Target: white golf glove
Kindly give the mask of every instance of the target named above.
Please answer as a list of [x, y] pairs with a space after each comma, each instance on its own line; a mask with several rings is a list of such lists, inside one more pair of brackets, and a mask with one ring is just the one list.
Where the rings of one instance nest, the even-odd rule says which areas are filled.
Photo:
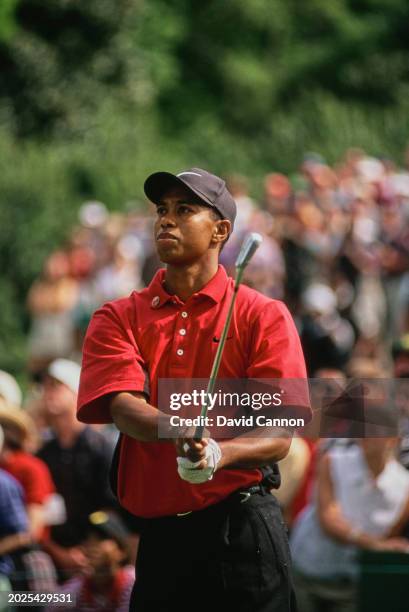
[[209, 438], [208, 444], [205, 448], [206, 450], [206, 454], [205, 458], [207, 462], [207, 467], [202, 469], [197, 469], [197, 466], [202, 462], [192, 462], [185, 457], [177, 457], [178, 471], [179, 475], [182, 479], [194, 484], [199, 484], [211, 480], [222, 455], [220, 447], [215, 440]]

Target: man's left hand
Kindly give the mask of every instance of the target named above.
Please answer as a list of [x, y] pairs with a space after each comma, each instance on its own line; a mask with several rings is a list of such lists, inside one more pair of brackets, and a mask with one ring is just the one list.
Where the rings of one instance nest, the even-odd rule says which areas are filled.
[[189, 438], [183, 438], [177, 441], [176, 447], [179, 453], [184, 456], [177, 456], [178, 470], [179, 476], [190, 483], [197, 484], [211, 480], [222, 455], [220, 447], [214, 439], [203, 439], [199, 441]]

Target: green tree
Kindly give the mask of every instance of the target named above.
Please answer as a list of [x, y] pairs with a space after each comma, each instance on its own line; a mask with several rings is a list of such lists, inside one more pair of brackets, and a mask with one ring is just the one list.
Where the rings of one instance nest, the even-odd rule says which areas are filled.
[[15, 132], [21, 136], [49, 136], [54, 134], [65, 135], [86, 128], [91, 116], [102, 99], [116, 91], [129, 94], [127, 87], [133, 69], [132, 58], [126, 38], [128, 24], [132, 22], [138, 2], [126, 0], [31, 0], [5, 0], [9, 9], [2, 8], [6, 34], [12, 27], [10, 16], [13, 7], [14, 25], [14, 36], [1, 36], [0, 49], [0, 97], [3, 114], [14, 124]]

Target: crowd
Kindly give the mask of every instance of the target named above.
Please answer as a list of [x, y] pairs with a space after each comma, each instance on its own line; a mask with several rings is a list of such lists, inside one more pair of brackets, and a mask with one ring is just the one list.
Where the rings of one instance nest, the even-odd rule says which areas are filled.
[[[28, 370], [33, 382], [24, 399], [16, 382], [7, 372], [0, 372], [0, 589], [76, 592], [78, 610], [126, 610], [133, 579], [131, 564], [137, 552], [138, 527], [133, 518], [119, 507], [109, 488], [109, 468], [117, 433], [111, 426], [85, 426], [75, 419], [82, 340], [92, 313], [101, 304], [148, 285], [159, 266], [152, 237], [152, 211], [148, 205], [127, 206], [127, 212], [111, 214], [101, 202], [86, 202], [80, 209], [78, 223], [60, 249], [50, 254], [26, 299], [31, 322], [28, 340]], [[399, 168], [391, 159], [370, 157], [362, 150], [350, 149], [333, 168], [317, 153], [306, 154], [296, 176], [271, 173], [264, 178], [263, 195], [258, 203], [249, 194], [246, 180], [239, 176], [228, 177], [228, 186], [236, 201], [238, 213], [235, 229], [221, 255], [221, 263], [234, 275], [234, 262], [244, 236], [251, 231], [262, 233], [264, 241], [246, 270], [244, 282], [269, 296], [287, 302], [301, 335], [309, 376], [343, 390], [349, 380], [409, 379], [409, 167]], [[322, 416], [293, 441], [291, 452], [281, 464], [282, 486], [276, 493], [290, 529], [294, 568], [301, 612], [356, 610], [360, 550], [409, 552], [409, 514], [409, 394], [401, 384], [393, 408], [386, 400], [370, 407], [388, 427], [384, 437], [365, 438], [332, 429]], [[400, 412], [399, 431], [395, 431], [391, 417], [394, 408]]]

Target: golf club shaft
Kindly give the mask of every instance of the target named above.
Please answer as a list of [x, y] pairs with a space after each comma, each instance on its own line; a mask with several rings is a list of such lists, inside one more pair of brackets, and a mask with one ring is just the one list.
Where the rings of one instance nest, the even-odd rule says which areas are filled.
[[[214, 389], [229, 328], [240, 283], [246, 266], [262, 241], [262, 237], [258, 234], [253, 233], [247, 238], [242, 247], [236, 261], [236, 271], [234, 291], [216, 353], [213, 363], [206, 392], [206, 399], [202, 407], [200, 417], [206, 417], [208, 409], [208, 394], [212, 393]], [[194, 438], [198, 440], [202, 438], [204, 428], [202, 424], [196, 427]]]

